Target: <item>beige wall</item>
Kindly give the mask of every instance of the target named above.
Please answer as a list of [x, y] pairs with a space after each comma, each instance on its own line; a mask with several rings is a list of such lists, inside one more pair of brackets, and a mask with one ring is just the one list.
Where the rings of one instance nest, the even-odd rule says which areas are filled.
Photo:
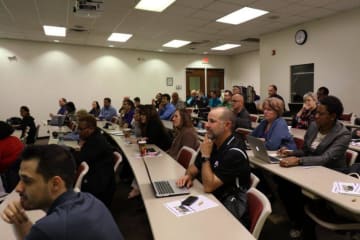
[[[57, 111], [59, 98], [64, 97], [75, 102], [77, 108], [89, 109], [93, 100], [99, 100], [102, 104], [102, 99], [107, 96], [112, 98], [114, 107], [119, 108], [123, 96], [140, 96], [143, 103], [150, 103], [157, 92], [171, 92], [176, 91], [175, 86], [180, 85], [182, 89], [178, 91], [181, 97], [185, 99], [185, 71], [186, 67], [205, 68], [201, 61], [204, 56], [200, 55], [171, 54], [125, 50], [109, 48], [85, 47], [79, 46], [25, 41], [7, 40], [1, 39], [0, 44], [0, 57], [1, 89], [0, 99], [1, 105], [0, 119], [5, 119], [19, 114], [19, 106], [24, 105], [29, 106], [33, 116], [39, 121], [48, 119], [48, 113]], [[224, 56], [209, 56], [209, 63], [206, 68], [223, 68], [228, 71], [230, 57]], [[166, 77], [174, 77], [174, 87], [166, 86]], [[9, 61], [10, 56], [16, 56], [16, 61]]]
[[[260, 49], [260, 61], [261, 95], [265, 97], [267, 90], [267, 86], [273, 83], [277, 85], [279, 94], [283, 96], [288, 104], [290, 96], [290, 66], [299, 64], [314, 63], [315, 72], [314, 75], [314, 84], [315, 90], [322, 85], [326, 86], [330, 89], [330, 94], [338, 96], [343, 102], [345, 108], [345, 112], [355, 112], [358, 116], [360, 112], [358, 105], [358, 93], [360, 89], [360, 49], [359, 45], [360, 39], [360, 9], [356, 9], [345, 13], [301, 25], [278, 32], [266, 35], [261, 38]], [[305, 29], [308, 33], [308, 41], [302, 46], [296, 45], [294, 41], [294, 33], [300, 29]], [[270, 55], [273, 49], [278, 53], [274, 56]]]

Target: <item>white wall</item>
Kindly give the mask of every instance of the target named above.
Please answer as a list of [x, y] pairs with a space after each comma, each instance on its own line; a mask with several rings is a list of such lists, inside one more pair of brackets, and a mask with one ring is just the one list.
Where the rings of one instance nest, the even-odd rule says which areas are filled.
[[242, 54], [231, 57], [230, 67], [230, 71], [228, 77], [228, 82], [227, 80], [228, 85], [226, 87], [231, 90], [231, 87], [234, 85], [248, 86], [249, 85], [253, 86], [256, 92], [259, 93], [260, 89], [260, 62], [259, 51], [253, 51], [246, 53]]
[[[314, 86], [315, 90], [321, 86], [326, 86], [330, 89], [330, 94], [337, 96], [342, 100], [346, 112], [355, 112], [358, 116], [360, 112], [358, 105], [358, 95], [360, 88], [360, 49], [359, 45], [360, 41], [360, 9], [355, 9], [338, 15], [315, 21], [274, 33], [263, 36], [260, 43], [260, 58], [261, 96], [266, 96], [267, 92], [267, 86], [273, 83], [278, 86], [278, 93], [284, 97], [287, 103], [289, 102], [290, 94], [290, 66], [299, 64], [314, 63], [315, 72], [314, 75]], [[300, 46], [296, 45], [294, 41], [294, 33], [300, 29], [305, 29], [308, 34], [308, 40], [304, 45]], [[274, 56], [270, 55], [273, 49], [278, 53]]]
[[[140, 96], [143, 103], [149, 103], [157, 92], [166, 92], [171, 94], [175, 89], [175, 85], [181, 85], [182, 89], [178, 91], [181, 97], [185, 98], [185, 71], [186, 67], [205, 68], [201, 61], [204, 55], [192, 55], [159, 53], [108, 48], [86, 47], [70, 45], [11, 40], [1, 39], [0, 44], [0, 74], [1, 88], [0, 101], [1, 105], [0, 118], [3, 120], [11, 116], [19, 116], [19, 106], [24, 105], [29, 106], [32, 115], [39, 121], [46, 120], [50, 112], [56, 112], [58, 108], [58, 98], [63, 97], [74, 102], [78, 110], [82, 108], [89, 109], [93, 100], [98, 100], [102, 104], [103, 97], [112, 97], [114, 107], [119, 107], [124, 96]], [[206, 68], [223, 68], [228, 71], [230, 57], [222, 56], [209, 56], [209, 63]], [[174, 83], [172, 87], [166, 86], [166, 77], [174, 77]], [[9, 61], [10, 56], [16, 56], [16, 61]]]

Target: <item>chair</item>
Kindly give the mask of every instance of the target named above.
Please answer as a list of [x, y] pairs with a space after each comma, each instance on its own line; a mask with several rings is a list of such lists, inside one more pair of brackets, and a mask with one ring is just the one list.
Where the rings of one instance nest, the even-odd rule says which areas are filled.
[[347, 148], [345, 156], [346, 162], [347, 167], [351, 167], [349, 166], [353, 165], [357, 158], [358, 154], [358, 152], [348, 149]]
[[343, 113], [340, 117], [339, 119], [345, 121], [351, 121], [352, 113]]
[[236, 132], [243, 136], [244, 139], [246, 139], [246, 136], [253, 131], [250, 129], [242, 128], [238, 128], [234, 131]]
[[114, 156], [114, 170], [115, 174], [117, 170], [118, 170], [119, 166], [122, 161], [122, 156], [119, 152], [115, 151], [113, 152]]
[[259, 119], [259, 116], [258, 115], [250, 114], [251, 123], [252, 122], [253, 122], [257, 123]]
[[87, 163], [83, 161], [79, 166], [77, 170], [76, 179], [76, 181], [74, 187], [74, 191], [79, 192], [81, 191], [82, 180], [89, 170], [89, 167]]
[[247, 198], [248, 208], [250, 219], [250, 231], [255, 238], [258, 239], [259, 237], [264, 224], [268, 216], [271, 214], [272, 210], [271, 205], [269, 201], [265, 195], [256, 189], [254, 188], [250, 188], [247, 193]]
[[304, 144], [304, 139], [296, 137], [293, 138], [295, 143], [297, 147], [297, 149], [302, 149]]
[[250, 178], [250, 188], [256, 188], [256, 187], [260, 181], [259, 179], [255, 174], [251, 173]]
[[185, 169], [187, 169], [190, 163], [193, 162], [197, 154], [195, 150], [187, 146], [183, 146], [180, 150], [176, 158], [176, 161], [180, 163]]
[[320, 208], [322, 207], [310, 207], [309, 205], [305, 205], [304, 210], [308, 217], [314, 221], [314, 222], [322, 227], [332, 231], [336, 231], [346, 233], [348, 234], [349, 239], [352, 239], [351, 236], [352, 233], [357, 234], [359, 233], [360, 226], [360, 222], [354, 222], [342, 220], [337, 219], [336, 214], [330, 213], [325, 209]]

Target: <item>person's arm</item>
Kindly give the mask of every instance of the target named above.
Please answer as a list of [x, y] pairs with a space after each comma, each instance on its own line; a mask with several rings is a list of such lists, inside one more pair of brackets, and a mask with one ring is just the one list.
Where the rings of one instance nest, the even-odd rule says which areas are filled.
[[15, 226], [16, 230], [19, 234], [22, 240], [23, 239], [24, 239], [26, 235], [28, 235], [33, 224], [32, 223], [29, 219], [25, 211], [21, 205], [19, 200], [8, 203], [1, 216], [4, 221]]
[[191, 164], [186, 171], [184, 176], [183, 176], [176, 181], [177, 186], [180, 187], [185, 187], [189, 188], [191, 187], [193, 183], [193, 179], [197, 176], [199, 172], [197, 168], [194, 164]]
[[161, 120], [169, 120], [175, 109], [175, 108], [172, 104], [168, 104], [164, 107], [164, 111], [161, 112], [160, 117]]
[[281, 119], [278, 119], [274, 121], [265, 143], [266, 148], [269, 150], [279, 150], [282, 145], [284, 139], [289, 138], [290, 140], [290, 136], [288, 128], [285, 122], [281, 121]]

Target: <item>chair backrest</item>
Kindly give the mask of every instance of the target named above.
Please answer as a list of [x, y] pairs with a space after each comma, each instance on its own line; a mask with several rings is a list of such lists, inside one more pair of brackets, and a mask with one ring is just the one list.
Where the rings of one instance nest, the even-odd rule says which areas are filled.
[[251, 173], [250, 178], [250, 188], [256, 188], [256, 187], [260, 181], [259, 179], [255, 174]]
[[83, 161], [79, 166], [77, 170], [76, 181], [74, 187], [74, 191], [78, 192], [81, 191], [82, 180], [89, 170], [89, 167], [87, 163]]
[[257, 123], [259, 119], [259, 116], [258, 115], [250, 114], [251, 123], [252, 122], [253, 122]]
[[177, 156], [176, 161], [177, 161], [186, 169], [187, 169], [190, 163], [195, 159], [196, 155], [197, 154], [195, 150], [187, 146], [183, 146], [180, 150]]
[[348, 149], [346, 151], [346, 156], [345, 154], [346, 160], [346, 164], [348, 167], [354, 164], [357, 158], [358, 154], [358, 152]]
[[250, 231], [255, 238], [258, 239], [264, 224], [267, 218], [271, 213], [272, 212], [271, 205], [269, 201], [265, 195], [256, 189], [254, 188], [250, 188], [247, 193], [247, 197], [248, 207], [250, 219]]
[[340, 117], [339, 119], [345, 121], [351, 121], [352, 113], [343, 113]]
[[294, 141], [297, 147], [297, 149], [302, 149], [304, 144], [304, 139], [296, 137], [294, 137]]
[[119, 152], [115, 151], [113, 152], [114, 156], [114, 172], [116, 172], [119, 167], [119, 166], [122, 161], [122, 156]]
[[39, 136], [39, 134], [40, 124], [38, 124], [37, 126], [36, 124], [35, 138], [35, 140], [37, 140]]

